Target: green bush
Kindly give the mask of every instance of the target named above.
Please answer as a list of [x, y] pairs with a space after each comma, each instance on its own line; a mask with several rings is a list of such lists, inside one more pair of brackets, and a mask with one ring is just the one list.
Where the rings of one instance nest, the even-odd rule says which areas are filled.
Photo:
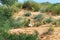
[[18, 0], [0, 0], [2, 4], [4, 4], [8, 6], [10, 6], [14, 4], [16, 2], [18, 2]]
[[28, 17], [31, 16], [31, 13], [29, 12], [27, 12], [23, 15]]
[[49, 12], [50, 11], [52, 7], [51, 8], [52, 4], [48, 2], [44, 2], [46, 3], [41, 3], [40, 6], [40, 10], [42, 13], [47, 12]]
[[19, 3], [17, 2], [11, 6], [12, 10], [15, 12], [19, 12], [20, 11], [22, 7], [22, 3]]
[[28, 1], [25, 1], [23, 4], [22, 8], [25, 9], [32, 10], [32, 3]]
[[7, 20], [2, 19], [4, 20], [0, 19], [0, 30], [3, 31], [1, 30], [6, 30], [10, 29], [10, 22], [11, 21]]
[[1, 6], [0, 9], [0, 13], [2, 16], [7, 18], [8, 19], [13, 15], [13, 11], [12, 8], [5, 6]]
[[11, 19], [10, 22], [11, 27], [14, 28], [24, 27], [28, 27], [30, 22], [30, 19], [22, 18], [24, 17], [19, 17], [19, 18], [15, 20], [16, 19]]
[[13, 5], [12, 7], [11, 5], [11, 7], [13, 11], [14, 12], [18, 12], [20, 9], [17, 7]]
[[23, 18], [19, 17], [21, 18], [15, 19], [17, 20], [13, 19], [10, 19], [10, 26], [13, 28], [17, 28], [22, 26], [23, 22], [22, 23]]
[[59, 12], [60, 8], [60, 5], [56, 3], [57, 4], [46, 4], [44, 3], [40, 5], [40, 11], [43, 12], [51, 12], [53, 16], [54, 15], [60, 15], [60, 10]]
[[38, 36], [38, 32], [36, 32], [33, 34], [22, 34], [24, 33], [16, 34], [12, 34], [5, 32], [4, 32], [0, 34], [0, 40], [37, 40]]
[[41, 23], [44, 21], [42, 21], [44, 17], [43, 14], [38, 14], [38, 15], [34, 17], [35, 22], [34, 25], [34, 26], [38, 26], [37, 27], [43, 24]]
[[10, 28], [10, 21], [9, 20], [13, 14], [12, 8], [11, 10], [9, 7], [8, 7], [4, 5], [2, 6], [0, 6], [0, 30], [5, 30]]
[[39, 14], [35, 17], [34, 18], [35, 20], [40, 21], [43, 19], [43, 14]]
[[32, 3], [33, 7], [32, 5], [33, 11], [39, 11], [40, 9], [40, 8], [39, 4], [34, 1]]
[[15, 6], [20, 9], [22, 8], [22, 3], [20, 3], [16, 2], [13, 6]]
[[53, 22], [52, 18], [46, 18], [44, 21], [44, 23], [49, 23]]
[[26, 9], [34, 11], [39, 11], [40, 9], [39, 4], [34, 1], [25, 1], [23, 4], [22, 8], [25, 9]]
[[52, 9], [52, 15], [60, 15], [60, 11], [58, 10], [60, 10], [60, 6], [56, 5], [58, 6], [53, 6]]

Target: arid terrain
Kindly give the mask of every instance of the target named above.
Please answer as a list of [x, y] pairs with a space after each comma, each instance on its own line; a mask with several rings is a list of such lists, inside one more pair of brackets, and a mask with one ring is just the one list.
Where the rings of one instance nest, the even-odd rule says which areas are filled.
[[[50, 27], [51, 26], [55, 26], [54, 25], [48, 24], [44, 25], [42, 25], [38, 27], [33, 27], [21, 28], [11, 29], [7, 32], [14, 34], [14, 33], [19, 34], [20, 33], [33, 34], [35, 32], [33, 31], [38, 31], [39, 35], [40, 38], [38, 39], [45, 40], [60, 40], [60, 27], [52, 27], [53, 29], [53, 30], [52, 34], [48, 34], [42, 35], [46, 32], [47, 32]], [[15, 13], [13, 17], [17, 18], [22, 15], [23, 15], [24, 12], [27, 12], [23, 10], [21, 11], [16, 14]], [[39, 15], [37, 14], [41, 12], [32, 12], [32, 15]], [[59, 16], [51, 16], [55, 19], [56, 19], [60, 18]], [[29, 18], [31, 18], [30, 16]]]

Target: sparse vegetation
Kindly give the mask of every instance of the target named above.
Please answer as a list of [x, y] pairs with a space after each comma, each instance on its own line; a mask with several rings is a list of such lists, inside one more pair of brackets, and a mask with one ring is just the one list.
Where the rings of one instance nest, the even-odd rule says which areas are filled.
[[[54, 27], [57, 26], [55, 27], [59, 26], [60, 28], [60, 19], [57, 17], [59, 19], [54, 19], [52, 18], [58, 16], [59, 15], [60, 17], [60, 3], [55, 3], [53, 4], [48, 2], [42, 3], [38, 3], [32, 0], [27, 0], [26, 2], [26, 0], [22, 3], [19, 3], [18, 0], [0, 0], [1, 5], [0, 6], [0, 40], [38, 40], [39, 37], [37, 36], [39, 35], [38, 32], [34, 32], [36, 33], [29, 35], [31, 34], [22, 34], [24, 33], [20, 34], [13, 34], [7, 33], [7, 30], [11, 29], [10, 30], [12, 29], [23, 28], [23, 29], [27, 27], [34, 28], [36, 27], [36, 31], [38, 26], [39, 28], [41, 25], [45, 27], [44, 25], [50, 24], [51, 25], [47, 27], [51, 27], [51, 28], [47, 29], [49, 30], [43, 33], [44, 36], [48, 34], [49, 35], [53, 33], [54, 29], [53, 27], [52, 29], [52, 26], [55, 25]], [[41, 31], [39, 30], [38, 30], [39, 32]], [[22, 9], [22, 13], [21, 11]], [[38, 13], [39, 11], [39, 15]], [[30, 27], [29, 25], [30, 23]], [[36, 13], [38, 14], [35, 14]], [[21, 14], [23, 15], [20, 15]], [[15, 19], [15, 17], [16, 17], [16, 18]], [[33, 19], [33, 17], [34, 17], [34, 18]], [[43, 27], [42, 26], [42, 28], [43, 28]], [[33, 29], [32, 28], [32, 30], [33, 30]], [[14, 31], [15, 31], [15, 30], [14, 29]], [[23, 31], [23, 30], [22, 29], [22, 31]]]

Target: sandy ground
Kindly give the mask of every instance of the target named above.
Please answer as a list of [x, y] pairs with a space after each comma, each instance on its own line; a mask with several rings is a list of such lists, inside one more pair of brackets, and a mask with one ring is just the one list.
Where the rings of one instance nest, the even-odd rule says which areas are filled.
[[[12, 29], [8, 31], [11, 33], [18, 33], [16, 34], [21, 33], [31, 34], [34, 33], [35, 30], [38, 31], [38, 32], [41, 38], [41, 34], [43, 34], [43, 33], [48, 31], [49, 27], [30, 27], [28, 28], [24, 28]], [[47, 35], [43, 36], [44, 37], [40, 40], [60, 40], [60, 28], [58, 27], [54, 27], [54, 30], [51, 35]]]
[[52, 35], [48, 35], [44, 36], [45, 37], [41, 40], [60, 40], [60, 28], [59, 27], [55, 27], [57, 28], [54, 28], [54, 31]]

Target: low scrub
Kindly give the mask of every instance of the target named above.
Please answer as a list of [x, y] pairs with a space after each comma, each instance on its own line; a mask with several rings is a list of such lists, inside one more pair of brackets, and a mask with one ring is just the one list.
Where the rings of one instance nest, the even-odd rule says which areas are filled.
[[35, 17], [34, 18], [35, 20], [40, 21], [43, 19], [43, 14], [39, 14]]
[[11, 7], [7, 7], [5, 4], [4, 6], [0, 6], [0, 15], [7, 18], [8, 19], [13, 15], [13, 11]]
[[22, 8], [25, 9], [31, 10], [34, 11], [39, 11], [40, 8], [38, 3], [34, 2], [35, 1], [31, 1], [27, 0], [29, 1], [25, 1], [23, 4]]
[[46, 18], [44, 21], [44, 24], [53, 22], [52, 18], [48, 17], [50, 18]]
[[15, 28], [24, 27], [28, 27], [30, 22], [30, 19], [25, 18], [21, 17], [19, 17], [19, 18], [15, 20], [16, 19], [12, 19], [10, 20], [11, 24], [10, 22], [11, 26], [11, 27]]
[[38, 37], [38, 32], [36, 32], [33, 34], [22, 34], [24, 33], [16, 34], [12, 34], [5, 32], [4, 32], [0, 34], [0, 40], [39, 40], [37, 39]]

